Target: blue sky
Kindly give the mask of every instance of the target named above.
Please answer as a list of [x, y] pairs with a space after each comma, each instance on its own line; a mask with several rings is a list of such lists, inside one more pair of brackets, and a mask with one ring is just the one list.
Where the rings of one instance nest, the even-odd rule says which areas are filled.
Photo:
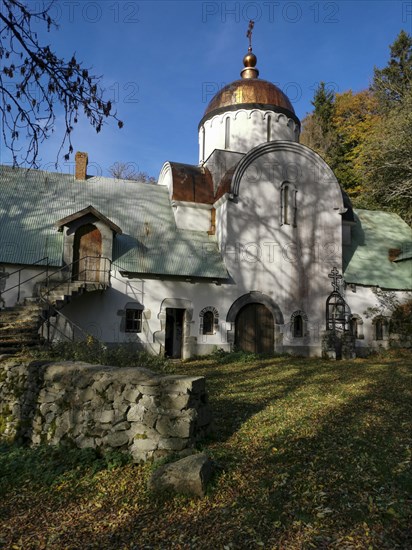
[[[389, 60], [389, 47], [401, 29], [412, 32], [412, 1], [296, 1], [230, 2], [173, 1], [61, 0], [53, 7], [52, 13], [60, 27], [48, 33], [39, 29], [39, 41], [50, 44], [57, 54], [69, 57], [74, 51], [86, 67], [93, 67], [92, 73], [103, 76], [102, 83], [108, 97], [114, 100], [118, 115], [126, 125], [120, 131], [114, 122], [109, 124], [98, 134], [81, 119], [72, 137], [74, 149], [89, 152], [90, 173], [106, 175], [109, 167], [117, 161], [134, 163], [136, 168], [157, 177], [163, 164], [167, 160], [197, 164], [198, 158], [197, 126], [208, 103], [220, 87], [238, 78], [247, 45], [246, 32], [249, 19], [254, 19], [253, 50], [257, 57], [261, 78], [274, 82], [289, 96], [300, 119], [312, 109], [311, 100], [317, 85], [322, 79], [338, 92], [349, 90], [358, 91], [368, 87], [373, 74], [373, 66], [384, 67]], [[63, 129], [60, 115], [53, 136], [40, 147], [40, 167], [52, 170], [55, 163]], [[68, 172], [73, 169], [59, 158], [59, 171]], [[8, 163], [11, 157], [2, 146], [1, 161]], [[44, 2], [31, 0], [31, 4], [39, 6]]]

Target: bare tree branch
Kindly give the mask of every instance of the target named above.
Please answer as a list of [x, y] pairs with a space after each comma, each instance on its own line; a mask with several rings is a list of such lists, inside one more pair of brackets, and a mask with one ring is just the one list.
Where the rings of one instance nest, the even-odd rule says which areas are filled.
[[[51, 27], [58, 27], [48, 14], [53, 0], [40, 11], [35, 11], [19, 0], [3, 0], [0, 15], [0, 57], [3, 67], [0, 73], [0, 116], [2, 123], [2, 134], [5, 145], [12, 153], [14, 166], [27, 165], [31, 167], [38, 167], [39, 145], [53, 134], [56, 118], [56, 107], [63, 106], [65, 127], [58, 155], [65, 149], [64, 157], [66, 161], [73, 151], [71, 135], [82, 112], [96, 131], [100, 132], [107, 118], [111, 118], [117, 121], [118, 128], [122, 128], [123, 123], [112, 110], [112, 102], [104, 100], [100, 83], [101, 77], [90, 74], [90, 69], [84, 68], [74, 54], [69, 61], [58, 57], [48, 45], [41, 45], [32, 26], [32, 22], [43, 23], [49, 32]], [[24, 146], [19, 147], [20, 140], [25, 141]]]

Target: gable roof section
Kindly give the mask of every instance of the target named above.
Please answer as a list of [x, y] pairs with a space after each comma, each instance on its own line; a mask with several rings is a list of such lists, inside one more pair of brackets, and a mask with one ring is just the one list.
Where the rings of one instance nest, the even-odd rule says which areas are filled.
[[60, 230], [66, 225], [68, 225], [72, 222], [85, 216], [88, 214], [92, 214], [95, 217], [100, 220], [112, 229], [116, 234], [122, 234], [122, 230], [115, 224], [110, 220], [102, 214], [91, 205], [77, 212], [62, 219], [57, 221], [55, 225]]
[[[345, 246], [343, 251], [344, 269], [344, 278], [347, 283], [353, 283], [368, 286], [377, 286], [384, 289], [412, 290], [412, 259], [410, 253], [412, 246], [412, 229], [396, 214], [385, 212], [356, 209], [355, 214], [356, 225], [352, 227], [352, 244]], [[401, 249], [403, 261], [389, 261], [389, 249]]]
[[167, 188], [162, 186], [132, 181], [98, 177], [92, 177], [84, 181], [75, 180], [73, 175], [0, 166], [0, 263], [29, 265], [48, 255], [50, 265], [62, 266], [63, 234], [56, 229], [56, 221], [70, 219], [92, 205], [93, 209], [115, 226], [122, 229], [122, 234], [114, 235], [113, 259], [118, 269], [137, 273], [226, 279], [228, 275], [214, 237], [204, 232], [177, 230]]

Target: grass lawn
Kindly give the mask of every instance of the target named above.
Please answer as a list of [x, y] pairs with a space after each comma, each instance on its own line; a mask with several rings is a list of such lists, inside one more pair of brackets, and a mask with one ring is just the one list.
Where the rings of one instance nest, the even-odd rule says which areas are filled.
[[239, 356], [200, 360], [172, 366], [178, 374], [205, 375], [216, 424], [216, 434], [202, 447], [220, 466], [204, 500], [184, 497], [154, 497], [145, 490], [152, 465], [123, 464], [115, 454], [99, 460], [91, 450], [83, 451], [45, 448], [29, 449], [1, 447], [0, 452], [0, 547], [19, 549], [151, 548], [212, 549], [257, 548], [286, 549], [412, 549], [412, 355], [399, 352], [371, 358], [338, 362], [286, 357], [259, 359]]

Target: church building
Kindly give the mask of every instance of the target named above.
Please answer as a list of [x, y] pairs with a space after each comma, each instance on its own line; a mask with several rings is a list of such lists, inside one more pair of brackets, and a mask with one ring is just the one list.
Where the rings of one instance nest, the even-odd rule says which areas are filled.
[[257, 60], [250, 45], [240, 77], [222, 89], [212, 98], [198, 124], [199, 160], [197, 165], [166, 161], [161, 170], [157, 184], [87, 176], [88, 154], [77, 152], [75, 175], [7, 167], [1, 167], [0, 240], [0, 316], [20, 304], [41, 304], [40, 335], [49, 340], [84, 339], [88, 333], [108, 344], [131, 342], [151, 353], [186, 358], [220, 349], [228, 351], [236, 349], [257, 353], [290, 353], [309, 356], [355, 356], [389, 344], [389, 311], [378, 301], [382, 292], [397, 300], [409, 300], [412, 287], [412, 229], [397, 215], [379, 211], [354, 210], [330, 167], [316, 152], [299, 143], [300, 122], [288, 97], [273, 83], [259, 78]]

